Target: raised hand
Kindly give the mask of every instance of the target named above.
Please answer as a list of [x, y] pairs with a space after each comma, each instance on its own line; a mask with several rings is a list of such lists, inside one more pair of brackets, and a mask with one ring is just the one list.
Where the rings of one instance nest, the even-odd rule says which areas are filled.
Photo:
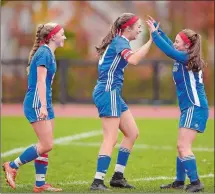
[[154, 18], [149, 15], [147, 15], [148, 19], [149, 20], [151, 20], [154, 24], [156, 22]]
[[[155, 19], [149, 15], [147, 15], [149, 21], [150, 20], [153, 24], [157, 23]], [[158, 30], [158, 28], [155, 29]], [[160, 32], [157, 33], [160, 34]]]
[[150, 32], [151, 33], [157, 30], [158, 30], [160, 24], [159, 22], [156, 28], [155, 27], [152, 20], [148, 19], [150, 20], [146, 20], [146, 24], [148, 25], [148, 28]]
[[159, 21], [155, 29], [156, 30], [160, 29], [159, 28], [160, 23]]

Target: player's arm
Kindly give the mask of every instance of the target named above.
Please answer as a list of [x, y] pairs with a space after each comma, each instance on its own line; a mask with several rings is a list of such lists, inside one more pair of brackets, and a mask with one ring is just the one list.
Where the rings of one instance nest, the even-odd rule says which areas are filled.
[[[173, 43], [169, 37], [164, 33], [160, 27], [160, 25], [157, 30], [158, 30], [158, 32], [165, 41], [171, 46], [173, 46]], [[157, 22], [156, 22], [154, 18], [148, 15], [148, 19], [152, 22], [155, 27], [156, 29], [158, 24]]]
[[[159, 26], [158, 31], [161, 36], [169, 45], [173, 47], [173, 43], [169, 37], [164, 33], [160, 27]], [[157, 27], [158, 23], [157, 25], [157, 22], [154, 22], [154, 26]]]
[[179, 51], [173, 47], [168, 44], [159, 34], [157, 30], [158, 28], [159, 27], [155, 28], [155, 27], [152, 20], [150, 19], [146, 21], [147, 24], [153, 40], [157, 47], [168, 56], [173, 59], [184, 64], [186, 64], [189, 58], [188, 54], [187, 53], [183, 51]]
[[130, 49], [130, 48], [128, 48], [124, 49], [121, 53], [121, 55], [127, 62], [129, 58], [134, 52]]
[[127, 60], [129, 64], [136, 65], [145, 57], [149, 50], [152, 43], [152, 38], [150, 38], [146, 44], [145, 44], [139, 49], [135, 52], [130, 51], [129, 55], [128, 53], [126, 58], [125, 56], [127, 55], [125, 54], [124, 53], [127, 51], [123, 50], [121, 53], [122, 56], [124, 55], [125, 60]]
[[175, 48], [170, 46], [158, 33], [156, 29], [153, 33], [152, 31], [152, 37], [154, 42], [158, 48], [168, 56], [173, 59], [177, 61], [182, 63], [186, 63], [188, 60], [188, 56], [186, 52], [176, 50]]
[[46, 67], [41, 65], [42, 66], [38, 66], [37, 69], [37, 85], [38, 89], [39, 97], [41, 104], [41, 106], [45, 106], [47, 105], [46, 96], [46, 83], [47, 69]]
[[46, 82], [47, 72], [49, 61], [50, 56], [49, 56], [47, 51], [45, 50], [41, 50], [41, 52], [39, 56], [38, 56], [36, 60], [37, 72], [37, 85], [38, 89], [39, 97], [41, 104], [41, 106], [47, 106], [46, 91]]

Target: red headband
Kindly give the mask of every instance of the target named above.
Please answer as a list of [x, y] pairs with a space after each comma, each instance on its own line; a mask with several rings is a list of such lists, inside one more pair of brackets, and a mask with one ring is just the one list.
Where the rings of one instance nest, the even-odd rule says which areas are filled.
[[60, 25], [56, 25], [58, 26], [54, 27], [54, 29], [50, 31], [51, 32], [47, 35], [46, 40], [47, 40], [51, 39], [52, 35], [54, 35], [59, 32], [62, 28]]
[[56, 25], [54, 28], [54, 30], [53, 28], [45, 38], [44, 40], [40, 42], [40, 46], [41, 45], [45, 44], [46, 41], [52, 38], [52, 36], [58, 33], [62, 28], [60, 25]]
[[139, 18], [137, 16], [133, 16], [132, 18], [127, 21], [127, 22], [120, 26], [122, 27], [119, 28], [124, 29], [129, 26], [133, 25]]
[[180, 33], [179, 31], [179, 34], [183, 41], [187, 44], [191, 45], [191, 41], [190, 40], [185, 33], [181, 31]]

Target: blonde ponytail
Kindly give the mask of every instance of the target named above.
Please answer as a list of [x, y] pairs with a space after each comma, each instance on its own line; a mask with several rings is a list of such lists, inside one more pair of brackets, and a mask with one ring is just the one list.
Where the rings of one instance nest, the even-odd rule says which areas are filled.
[[35, 41], [31, 51], [29, 55], [28, 64], [28, 65], [26, 69], [27, 73], [27, 75], [29, 74], [30, 64], [33, 57], [38, 48], [39, 48], [40, 44], [40, 33], [42, 29], [44, 26], [43, 24], [40, 24], [37, 29]]

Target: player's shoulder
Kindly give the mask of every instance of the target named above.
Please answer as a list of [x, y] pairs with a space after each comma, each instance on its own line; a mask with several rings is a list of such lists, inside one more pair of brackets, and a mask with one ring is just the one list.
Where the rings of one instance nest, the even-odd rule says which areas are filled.
[[114, 39], [114, 44], [116, 48], [121, 47], [125, 47], [123, 46], [127, 47], [130, 47], [129, 40], [126, 38], [122, 36], [117, 35]]
[[129, 41], [126, 37], [117, 35], [117, 36], [114, 37], [113, 41], [117, 43], [129, 43]]
[[49, 48], [47, 46], [43, 45], [44, 46], [40, 46], [35, 54], [37, 57], [47, 56], [50, 57], [51, 56], [51, 52]]

